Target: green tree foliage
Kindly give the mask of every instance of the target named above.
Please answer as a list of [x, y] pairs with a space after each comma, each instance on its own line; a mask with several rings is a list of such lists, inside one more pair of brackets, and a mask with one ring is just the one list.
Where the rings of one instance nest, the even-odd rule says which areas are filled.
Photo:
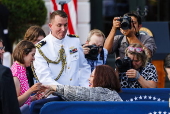
[[28, 28], [33, 25], [37, 25], [41, 26], [45, 23], [47, 14], [47, 10], [45, 6], [45, 4], [43, 0], [0, 0], [2, 4], [6, 6], [8, 9], [10, 13], [9, 16], [9, 25], [8, 23], [9, 31], [9, 36], [12, 43], [17, 40], [23, 39], [25, 33]]

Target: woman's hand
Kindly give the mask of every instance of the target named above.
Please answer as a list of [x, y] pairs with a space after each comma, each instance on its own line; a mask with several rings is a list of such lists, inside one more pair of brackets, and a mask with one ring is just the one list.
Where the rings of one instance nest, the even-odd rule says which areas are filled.
[[34, 95], [29, 98], [31, 98], [31, 102], [32, 101], [38, 100], [36, 95]]
[[35, 84], [30, 88], [32, 92], [33, 93], [39, 91], [41, 88], [42, 83], [37, 83]]
[[129, 69], [131, 70], [127, 70], [126, 75], [127, 76], [129, 77], [127, 78], [136, 78], [137, 72], [135, 69]]
[[46, 98], [51, 94], [54, 92], [55, 92], [56, 89], [53, 88], [56, 88], [56, 85], [42, 85], [40, 90], [36, 93], [36, 99], [39, 99], [37, 100], [41, 99]]

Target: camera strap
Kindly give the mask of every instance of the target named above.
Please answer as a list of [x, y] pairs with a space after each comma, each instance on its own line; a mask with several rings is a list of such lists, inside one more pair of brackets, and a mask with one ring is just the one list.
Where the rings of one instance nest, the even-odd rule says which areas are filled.
[[105, 62], [104, 55], [104, 51], [102, 47], [102, 51], [100, 53], [100, 60], [103, 60], [103, 65]]
[[120, 37], [118, 41], [118, 49], [117, 47], [118, 50], [114, 53], [116, 53], [116, 57], [117, 57], [121, 56], [119, 54], [119, 49], [121, 45], [121, 43], [123, 39], [124, 35], [120, 36]]
[[119, 40], [118, 43], [118, 47], [119, 49], [121, 45], [121, 41], [122, 41], [124, 36], [122, 35]]
[[[97, 66], [97, 64], [97, 62], [96, 62], [97, 60], [93, 60], [87, 59], [88, 64], [91, 66], [91, 73], [93, 71], [95, 66]], [[96, 65], [94, 65], [95, 63], [96, 63]]]

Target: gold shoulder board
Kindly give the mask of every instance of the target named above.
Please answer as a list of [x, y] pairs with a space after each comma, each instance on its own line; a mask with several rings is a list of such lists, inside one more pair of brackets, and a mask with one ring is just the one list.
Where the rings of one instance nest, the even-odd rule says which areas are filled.
[[73, 37], [79, 38], [79, 36], [74, 34], [69, 34], [66, 36]]
[[42, 41], [35, 45], [37, 48], [41, 48], [42, 46], [46, 44], [46, 41]]

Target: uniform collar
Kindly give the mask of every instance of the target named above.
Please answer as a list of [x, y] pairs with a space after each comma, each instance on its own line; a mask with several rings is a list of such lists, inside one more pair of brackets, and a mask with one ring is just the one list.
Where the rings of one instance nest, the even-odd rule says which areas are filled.
[[60, 40], [55, 37], [50, 33], [50, 35], [49, 33], [51, 40], [52, 38], [52, 42], [59, 44], [63, 44], [63, 43], [65, 39], [64, 37], [62, 40]]

